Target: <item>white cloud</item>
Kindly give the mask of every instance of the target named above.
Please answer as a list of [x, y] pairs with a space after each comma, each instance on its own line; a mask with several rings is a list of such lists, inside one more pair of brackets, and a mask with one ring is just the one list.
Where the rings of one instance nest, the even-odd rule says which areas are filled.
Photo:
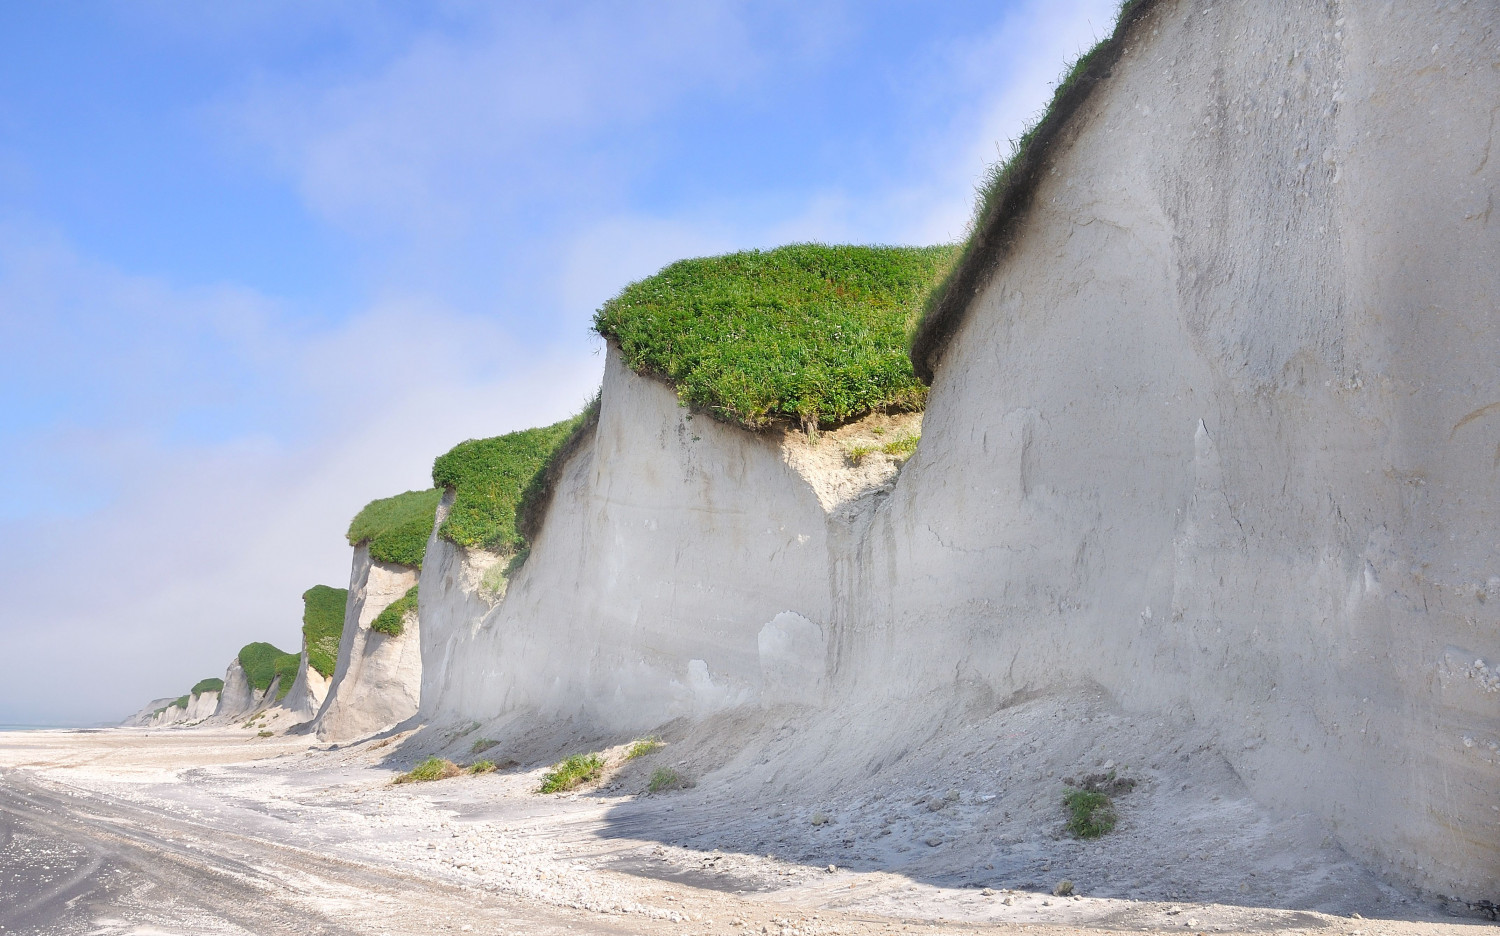
[[[107, 424], [21, 433], [47, 467], [72, 466], [74, 483], [103, 485], [93, 494], [56, 487], [0, 524], [0, 588], [7, 596], [0, 621], [0, 721], [31, 718], [90, 719], [113, 716], [160, 694], [174, 694], [223, 668], [239, 645], [261, 638], [294, 649], [299, 639], [301, 591], [314, 583], [346, 584], [349, 552], [341, 537], [351, 516], [371, 498], [429, 485], [431, 459], [459, 441], [552, 421], [576, 411], [597, 385], [601, 363], [583, 343], [563, 353], [521, 348], [489, 321], [415, 303], [393, 301], [311, 336], [276, 316], [270, 303], [235, 293], [189, 294], [72, 259], [54, 244], [46, 270], [33, 263], [24, 290], [0, 277], [0, 322], [25, 321], [25, 343], [10, 348], [79, 373], [108, 371], [77, 410], [104, 410]], [[250, 414], [238, 430], [208, 439], [182, 439], [171, 428], [202, 394]], [[180, 363], [205, 352], [204, 334], [223, 340], [202, 369]], [[274, 400], [264, 420], [240, 398]], [[169, 368], [170, 389], [149, 378], [157, 367]], [[87, 322], [119, 324], [92, 340]], [[57, 509], [83, 493], [84, 508]], [[133, 332], [137, 339], [120, 349], [114, 339]], [[216, 369], [233, 376], [227, 389]], [[299, 431], [278, 436], [287, 423]]]
[[475, 213], [503, 212], [546, 195], [550, 199], [586, 198], [616, 188], [631, 169], [608, 144], [609, 133], [647, 118], [683, 95], [740, 82], [760, 67], [760, 59], [732, 5], [712, 1], [648, 5], [477, 6], [446, 29], [430, 28], [372, 74], [330, 82], [318, 76], [260, 83], [235, 118], [297, 180], [306, 200], [331, 220], [362, 232], [371, 227], [445, 235], [483, 222]]

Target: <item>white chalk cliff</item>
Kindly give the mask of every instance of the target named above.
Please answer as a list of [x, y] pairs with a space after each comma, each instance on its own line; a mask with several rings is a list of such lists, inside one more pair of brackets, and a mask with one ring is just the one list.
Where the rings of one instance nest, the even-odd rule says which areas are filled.
[[401, 635], [391, 636], [372, 629], [370, 625], [380, 613], [418, 583], [417, 569], [370, 559], [368, 544], [362, 543], [354, 548], [346, 615], [336, 668], [316, 721], [316, 733], [321, 740], [342, 741], [365, 736], [396, 725], [416, 713], [421, 689], [421, 638], [417, 614], [408, 614]]
[[540, 534], [501, 602], [492, 609], [467, 586], [458, 551], [437, 542], [429, 544], [421, 601], [424, 641], [423, 711], [429, 718], [487, 718], [513, 710], [585, 719], [619, 729], [648, 727], [679, 715], [703, 714], [760, 699], [763, 666], [778, 668], [782, 642], [765, 643], [771, 658], [762, 660], [762, 631], [789, 610], [809, 622], [828, 621], [832, 613], [826, 514], [813, 487], [788, 463], [775, 434], [751, 434], [680, 407], [671, 387], [630, 372], [610, 348], [598, 423], [591, 439], [568, 461]]
[[1492, 222], [1500, 9], [1496, 5], [1194, 4], [1164, 1], [1138, 5], [1117, 48], [1118, 61], [1056, 135], [1015, 228], [988, 247], [953, 334], [924, 364], [935, 374], [919, 450], [890, 492], [833, 510], [776, 434], [749, 434], [679, 408], [670, 388], [629, 372], [611, 351], [597, 431], [569, 461], [534, 549], [498, 605], [478, 596], [457, 550], [431, 555], [422, 590], [423, 714], [434, 720], [486, 719], [520, 711], [629, 731], [736, 706], [796, 702], [821, 707], [861, 737], [879, 729], [869, 712], [924, 711], [1081, 681], [1100, 685], [1129, 710], [1171, 712], [1216, 732], [1218, 749], [1261, 802], [1325, 821], [1345, 849], [1391, 876], [1447, 893], [1491, 897], [1500, 883], [1500, 545], [1493, 529], [1500, 512], [1500, 227]]
[[247, 717], [263, 708], [268, 697], [274, 699], [275, 681], [267, 691], [255, 690], [250, 684], [244, 669], [237, 658], [231, 661], [224, 678], [224, 687], [220, 692], [218, 704], [213, 715], [217, 722], [229, 722]]

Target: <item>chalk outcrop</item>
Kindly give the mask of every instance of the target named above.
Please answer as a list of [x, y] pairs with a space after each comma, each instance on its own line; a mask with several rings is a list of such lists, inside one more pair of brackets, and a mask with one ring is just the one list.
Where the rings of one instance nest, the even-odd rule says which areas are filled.
[[619, 729], [646, 728], [678, 715], [703, 714], [761, 699], [761, 631], [788, 610], [810, 622], [827, 622], [831, 616], [826, 514], [813, 487], [789, 465], [775, 433], [751, 434], [681, 408], [671, 386], [632, 373], [610, 347], [599, 416], [593, 435], [567, 462], [542, 531], [499, 604], [489, 609], [455, 571], [455, 558], [431, 543], [421, 594], [423, 622], [441, 622], [428, 634], [423, 709], [429, 717], [488, 718], [516, 710], [586, 720]]
[[331, 678], [326, 678], [314, 668], [310, 666], [308, 650], [304, 647], [296, 677], [287, 694], [279, 704], [280, 708], [285, 710], [295, 722], [303, 722], [311, 720], [320, 713], [332, 682]]
[[419, 582], [417, 569], [371, 559], [367, 543], [354, 547], [345, 623], [341, 638], [337, 665], [316, 723], [317, 736], [323, 740], [342, 741], [364, 736], [392, 727], [416, 713], [421, 690], [422, 669], [419, 616], [408, 615], [398, 636], [391, 636], [370, 628], [377, 616]]
[[937, 363], [921, 449], [862, 542], [842, 633], [850, 697], [915, 700], [958, 674], [1002, 693], [1086, 675], [1136, 709], [1185, 709], [1220, 732], [1222, 752], [1260, 800], [1327, 820], [1345, 848], [1402, 879], [1472, 898], [1500, 891], [1500, 826], [1492, 809], [1500, 780], [1500, 699], [1478, 675], [1500, 657], [1500, 622], [1489, 599], [1500, 586], [1500, 549], [1493, 534], [1500, 406], [1500, 228], [1490, 224], [1494, 171], [1489, 161], [1500, 82], [1492, 43], [1500, 13], [1493, 5], [1435, 9], [1286, 3], [1202, 7], [1160, 2], [1124, 38], [1121, 60], [1061, 133], [1027, 211]]
[[270, 690], [257, 690], [252, 687], [246, 673], [239, 660], [235, 658], [226, 670], [223, 689], [213, 716], [219, 721], [230, 721], [247, 717], [263, 708], [268, 695], [274, 700], [273, 693], [277, 687], [274, 681]]
[[[920, 363], [934, 378], [919, 451], [890, 491], [830, 506], [774, 434], [748, 434], [681, 409], [669, 387], [629, 372], [611, 350], [596, 434], [567, 462], [545, 525], [502, 601], [491, 608], [462, 585], [422, 592], [428, 667], [421, 708], [432, 719], [484, 719], [520, 711], [626, 731], [746, 704], [805, 703], [869, 736], [871, 711], [943, 711], [1064, 684], [1100, 685], [1130, 710], [1185, 716], [1216, 737], [1217, 750], [1262, 803], [1322, 820], [1344, 848], [1395, 878], [1478, 900], [1500, 891], [1500, 827], [1491, 808], [1500, 785], [1500, 551], [1491, 528], [1500, 510], [1500, 324], [1500, 227], [1492, 226], [1494, 106], [1500, 87], [1492, 44], [1500, 16], [1494, 5], [1421, 8], [1274, 2], [1259, 5], [1140, 3], [1110, 50], [1111, 71], [1048, 133], [1042, 162], [1006, 223], [974, 255], [952, 332]], [[429, 571], [459, 584], [463, 563], [448, 556]]]

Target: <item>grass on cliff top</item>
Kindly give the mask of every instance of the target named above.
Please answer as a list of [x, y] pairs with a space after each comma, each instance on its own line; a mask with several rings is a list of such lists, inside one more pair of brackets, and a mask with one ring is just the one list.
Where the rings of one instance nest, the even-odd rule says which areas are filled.
[[1084, 94], [1083, 85], [1099, 80], [1108, 69], [1112, 51], [1122, 39], [1121, 29], [1133, 14], [1144, 10], [1151, 0], [1121, 0], [1112, 32], [1065, 67], [1047, 106], [1011, 144], [1010, 153], [988, 166], [977, 187], [977, 196], [967, 235], [957, 247], [953, 261], [922, 299], [920, 319], [911, 333], [910, 353], [918, 371], [931, 379], [928, 357], [956, 330], [961, 308], [971, 297], [959, 294], [951, 304], [945, 300], [952, 289], [963, 281], [970, 287], [977, 282], [977, 267], [986, 257], [976, 255], [976, 249], [987, 255], [999, 245], [985, 242], [996, 221], [1015, 210], [1040, 170], [1036, 154], [1059, 129]]
[[300, 665], [300, 654], [287, 653], [266, 642], [256, 642], [247, 645], [240, 650], [238, 659], [251, 687], [257, 691], [266, 691], [277, 676], [281, 677], [276, 698], [278, 702], [289, 692]]
[[158, 717], [174, 707], [186, 709], [187, 705], [187, 697], [183, 697], [166, 705], [154, 710], [151, 714], [152, 719]]
[[497, 437], [463, 442], [434, 461], [432, 479], [439, 488], [452, 488], [455, 492], [451, 510], [440, 529], [441, 536], [463, 547], [481, 547], [504, 553], [517, 553], [527, 544], [517, 523], [528, 494], [535, 495], [547, 472], [548, 465], [561, 446], [585, 420], [587, 413], [544, 427], [522, 430]]
[[224, 684], [223, 680], [219, 678], [207, 678], [194, 685], [190, 691], [190, 695], [199, 695], [205, 692], [218, 692], [222, 691]]
[[957, 252], [952, 246], [914, 248], [801, 244], [673, 263], [655, 275], [631, 285], [595, 313], [595, 330], [618, 343], [628, 366], [672, 381], [682, 402], [702, 407], [723, 421], [755, 429], [783, 419], [805, 426], [839, 424], [877, 410], [921, 409], [927, 390], [914, 374], [908, 352], [908, 334], [932, 285], [944, 276]]
[[303, 639], [311, 667], [326, 678], [333, 676], [345, 617], [348, 590], [324, 585], [316, 585], [304, 592]]
[[368, 541], [371, 558], [382, 561], [420, 569], [442, 491], [430, 489], [419, 491], [410, 491], [392, 497], [374, 500], [364, 507], [351, 522], [347, 535], [350, 545]]
[[408, 614], [415, 614], [418, 608], [419, 594], [418, 585], [413, 585], [406, 593], [386, 607], [371, 623], [371, 629], [391, 637], [400, 637], [404, 630], [404, 622]]

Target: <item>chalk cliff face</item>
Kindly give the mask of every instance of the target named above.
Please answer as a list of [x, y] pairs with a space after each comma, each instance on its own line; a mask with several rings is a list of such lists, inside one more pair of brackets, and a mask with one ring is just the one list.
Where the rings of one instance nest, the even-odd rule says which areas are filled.
[[631, 373], [610, 353], [597, 432], [570, 461], [534, 550], [497, 606], [475, 596], [464, 556], [432, 549], [422, 592], [426, 667], [422, 711], [436, 720], [531, 712], [625, 731], [750, 703], [802, 702], [851, 724], [868, 711], [926, 710], [1084, 681], [1101, 685], [1129, 709], [1182, 716], [1217, 733], [1219, 750], [1262, 802], [1325, 821], [1346, 849], [1397, 877], [1443, 892], [1485, 898], [1500, 889], [1500, 824], [1492, 809], [1500, 782], [1500, 487], [1500, 324], [1500, 228], [1492, 224], [1494, 106], [1500, 95], [1495, 5], [1182, 4], [1162, 0], [1134, 24], [1111, 75], [1068, 120], [1028, 206], [938, 360], [920, 448], [889, 494], [832, 506], [785, 443], [690, 415], [666, 386]]
[[1222, 751], [1259, 799], [1326, 819], [1346, 848], [1399, 876], [1451, 894], [1493, 894], [1500, 885], [1500, 823], [1492, 809], [1500, 786], [1500, 542], [1500, 455], [1500, 225], [1490, 223], [1497, 167], [1490, 160], [1500, 82], [1494, 43], [1500, 8], [1270, 2], [1261, 4], [1155, 4], [1110, 78], [1074, 118], [1021, 228], [939, 362], [920, 449], [862, 543], [839, 628], [846, 698], [919, 699], [940, 685], [976, 684], [1001, 693], [1088, 676], [1137, 709], [1183, 708], [1220, 731]]
[[216, 691], [205, 691], [189, 695], [189, 702], [185, 712], [185, 722], [198, 722], [214, 715], [217, 710], [220, 692]]
[[[493, 611], [462, 586], [457, 551], [437, 541], [430, 543], [421, 598], [426, 643], [423, 708], [430, 717], [485, 718], [512, 711], [584, 716], [599, 724], [622, 728], [649, 727], [676, 715], [708, 712], [760, 699], [763, 642], [773, 656], [789, 643], [760, 638], [782, 612], [793, 612], [819, 633], [831, 610], [826, 517], [815, 490], [788, 463], [775, 435], [746, 433], [681, 408], [671, 387], [631, 373], [611, 347], [594, 438], [569, 460], [540, 537]], [[822, 654], [801, 635], [796, 652]]]
[[414, 569], [370, 559], [368, 545], [355, 546], [345, 623], [341, 639], [337, 665], [316, 724], [317, 736], [323, 740], [341, 741], [372, 734], [405, 720], [417, 712], [422, 676], [420, 630], [417, 615], [409, 615], [399, 636], [390, 636], [371, 629], [370, 624], [386, 608], [418, 583], [418, 572]]
[[149, 727], [160, 711], [166, 707], [171, 706], [175, 699], [169, 698], [164, 698], [151, 701], [121, 723], [121, 727]]
[[308, 652], [305, 646], [302, 651], [298, 672], [291, 688], [278, 706], [288, 712], [296, 722], [305, 722], [318, 715], [327, 696], [332, 680], [325, 677], [309, 664]]
[[273, 699], [277, 687], [274, 681], [269, 690], [259, 691], [252, 688], [245, 672], [238, 659], [234, 659], [228, 667], [224, 680], [224, 688], [220, 693], [214, 716], [216, 720], [223, 722], [246, 717], [261, 708], [268, 695]]

